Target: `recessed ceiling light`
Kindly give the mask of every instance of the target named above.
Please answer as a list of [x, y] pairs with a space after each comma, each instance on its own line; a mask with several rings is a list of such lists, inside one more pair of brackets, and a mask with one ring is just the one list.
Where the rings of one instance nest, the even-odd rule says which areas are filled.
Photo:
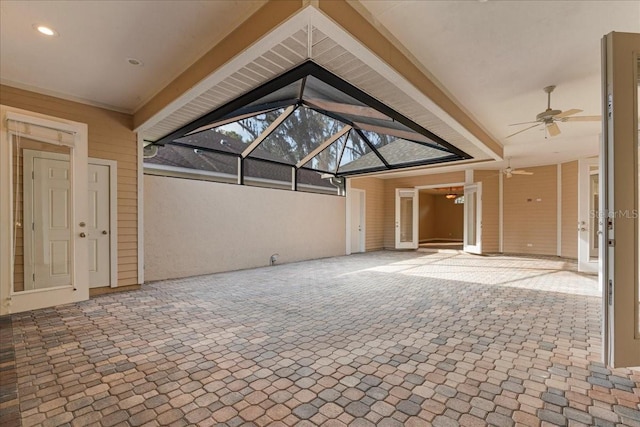
[[136, 66], [142, 66], [144, 65], [142, 61], [138, 59], [134, 58], [128, 58], [126, 59], [129, 64]]
[[33, 24], [33, 28], [37, 31], [42, 34], [50, 37], [59, 35], [58, 32], [51, 28], [47, 26], [39, 24]]

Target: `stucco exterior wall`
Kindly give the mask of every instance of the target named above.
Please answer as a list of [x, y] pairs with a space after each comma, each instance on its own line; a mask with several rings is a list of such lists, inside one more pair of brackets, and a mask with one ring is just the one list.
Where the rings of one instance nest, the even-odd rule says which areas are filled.
[[145, 263], [145, 281], [183, 277], [269, 265], [270, 255], [278, 253], [278, 264], [345, 254], [346, 205], [344, 197], [259, 188], [202, 181], [144, 175]]

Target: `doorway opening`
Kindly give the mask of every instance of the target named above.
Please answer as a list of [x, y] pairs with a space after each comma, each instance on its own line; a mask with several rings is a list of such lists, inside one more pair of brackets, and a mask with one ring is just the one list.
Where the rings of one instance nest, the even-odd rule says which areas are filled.
[[424, 249], [443, 250], [463, 250], [464, 240], [464, 187], [462, 183], [451, 183], [419, 189], [419, 247]]

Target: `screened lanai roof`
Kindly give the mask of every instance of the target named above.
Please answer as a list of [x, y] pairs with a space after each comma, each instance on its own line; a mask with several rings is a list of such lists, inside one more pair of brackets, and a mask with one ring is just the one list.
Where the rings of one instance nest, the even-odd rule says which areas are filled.
[[161, 146], [167, 144], [234, 156], [240, 159], [259, 160], [340, 176], [395, 169], [471, 158], [441, 138], [314, 63], [309, 61], [190, 123], [152, 143]]

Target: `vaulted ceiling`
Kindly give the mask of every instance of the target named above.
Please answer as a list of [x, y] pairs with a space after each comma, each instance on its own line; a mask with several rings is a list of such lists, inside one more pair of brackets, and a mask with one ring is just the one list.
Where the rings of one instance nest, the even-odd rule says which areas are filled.
[[[331, 70], [352, 83], [419, 122], [479, 158], [514, 157], [514, 166], [553, 163], [596, 154], [601, 124], [594, 122], [560, 123], [562, 134], [545, 140], [544, 132], [534, 129], [507, 139], [508, 135], [519, 129], [508, 124], [533, 120], [546, 106], [545, 86], [556, 85], [551, 108], [563, 110], [578, 108], [586, 115], [600, 115], [600, 38], [611, 31], [640, 32], [640, 2], [636, 1], [350, 1], [350, 5], [390, 41], [389, 45], [405, 55], [427, 79], [441, 89], [479, 128], [471, 131], [424, 91], [411, 91], [416, 82], [396, 71], [394, 62], [367, 47], [366, 34], [354, 34], [346, 30], [327, 33], [331, 23], [342, 29], [338, 16], [304, 16], [299, 23], [254, 29], [263, 36], [255, 40], [243, 39], [237, 28], [268, 1], [89, 1], [81, 2], [4, 0], [0, 5], [0, 75], [1, 83], [136, 114], [141, 129], [153, 140], [192, 119], [311, 57]], [[245, 48], [208, 70], [213, 59], [199, 60], [216, 45], [224, 47], [236, 30], [237, 43], [247, 43]], [[284, 1], [292, 12], [281, 21], [285, 24], [307, 5], [328, 2]], [[47, 24], [59, 32], [57, 37], [44, 38], [33, 29], [34, 24]], [[187, 69], [200, 75], [199, 83], [184, 80]], [[357, 61], [371, 64], [369, 71], [356, 67]], [[249, 65], [241, 80], [231, 76]], [[139, 60], [143, 65], [130, 65], [129, 58]], [[148, 107], [163, 100], [161, 109]]]

